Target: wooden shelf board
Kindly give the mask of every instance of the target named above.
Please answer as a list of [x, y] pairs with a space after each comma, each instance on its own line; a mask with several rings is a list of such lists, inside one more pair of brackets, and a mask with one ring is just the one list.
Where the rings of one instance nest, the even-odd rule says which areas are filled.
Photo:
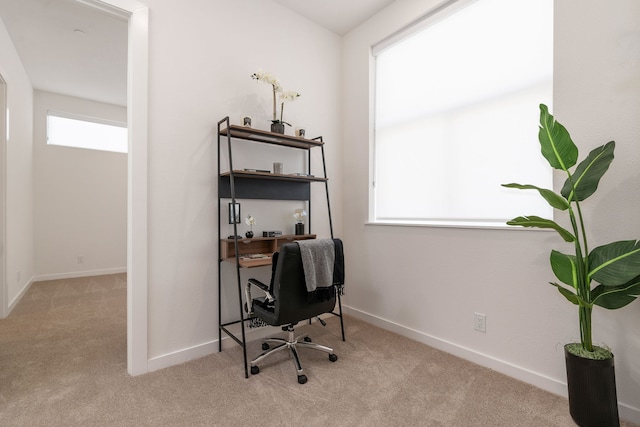
[[[263, 258], [249, 259], [242, 257], [239, 260], [239, 265], [244, 268], [250, 268], [264, 266], [272, 264], [272, 256]], [[235, 258], [230, 259], [235, 261]]]
[[[258, 236], [250, 238], [242, 238], [238, 239], [238, 243], [242, 243], [246, 244], [251, 242], [262, 241], [275, 241], [273, 240], [292, 242], [298, 240], [314, 239], [317, 237], [316, 234], [306, 234], [302, 235], [289, 234], [272, 237], [260, 237]], [[232, 238], [222, 238], [221, 242], [231, 243], [236, 240]]]
[[294, 136], [285, 135], [257, 129], [242, 126], [230, 125], [229, 127], [221, 130], [219, 134], [226, 136], [228, 135], [234, 138], [239, 138], [252, 141], [303, 149], [308, 149], [321, 146], [325, 143], [321, 141], [307, 139]]
[[[240, 170], [234, 170], [234, 177], [238, 178], [261, 179], [267, 179], [284, 181], [305, 182], [325, 182], [329, 180], [327, 178], [285, 174], [279, 174], [264, 172], [256, 172]], [[226, 172], [219, 175], [223, 177], [230, 176], [230, 172]]]

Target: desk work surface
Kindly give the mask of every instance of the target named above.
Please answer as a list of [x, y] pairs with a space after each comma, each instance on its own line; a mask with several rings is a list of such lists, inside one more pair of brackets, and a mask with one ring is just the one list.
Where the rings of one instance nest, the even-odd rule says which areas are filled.
[[[286, 235], [275, 237], [262, 237], [238, 239], [238, 262], [241, 267], [250, 268], [271, 265], [272, 261], [272, 254], [280, 249], [283, 244], [299, 240], [316, 239], [316, 234], [307, 234], [303, 235]], [[235, 251], [235, 239], [221, 239], [220, 243], [221, 247], [220, 253], [222, 260], [235, 263], [236, 262]]]
[[254, 267], [263, 266], [272, 264], [272, 254], [248, 254], [250, 255], [240, 256], [239, 263], [241, 267], [249, 268]]

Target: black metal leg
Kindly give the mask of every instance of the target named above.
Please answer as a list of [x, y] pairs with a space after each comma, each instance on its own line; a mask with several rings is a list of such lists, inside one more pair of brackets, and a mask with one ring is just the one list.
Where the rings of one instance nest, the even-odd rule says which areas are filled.
[[341, 330], [342, 338], [343, 341], [346, 341], [345, 336], [342, 307], [341, 302], [341, 297], [340, 292], [338, 289], [336, 292], [337, 294], [339, 310], [339, 314]]

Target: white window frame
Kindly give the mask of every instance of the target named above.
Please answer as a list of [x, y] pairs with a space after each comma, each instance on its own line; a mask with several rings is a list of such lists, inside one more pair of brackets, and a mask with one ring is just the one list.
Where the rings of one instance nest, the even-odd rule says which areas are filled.
[[116, 145], [105, 144], [95, 145], [91, 146], [83, 143], [67, 143], [64, 141], [52, 141], [50, 134], [50, 118], [56, 118], [67, 119], [87, 123], [127, 129], [127, 123], [119, 121], [83, 115], [56, 110], [47, 110], [47, 133], [46, 137], [47, 145], [73, 148], [86, 149], [128, 154], [128, 135], [125, 133], [123, 140]]
[[[476, 220], [469, 221], [420, 219], [422, 218], [391, 220], [381, 220], [376, 217], [376, 181], [377, 177], [376, 164], [376, 93], [376, 56], [386, 49], [406, 39], [441, 20], [445, 19], [471, 4], [482, 0], [449, 0], [444, 2], [372, 47], [370, 61], [371, 78], [370, 83], [371, 102], [370, 119], [370, 164], [369, 173], [370, 179], [368, 224], [381, 225], [433, 226], [438, 227], [514, 229], [503, 222]], [[518, 177], [504, 177], [504, 183], [518, 181]], [[549, 188], [553, 188], [553, 170], [549, 168], [549, 174], [550, 184]], [[553, 209], [549, 207], [546, 217], [553, 218]], [[549, 99], [544, 102], [550, 106], [553, 100]], [[537, 121], [537, 117], [532, 117], [532, 120]], [[520, 214], [527, 215], [527, 211]]]

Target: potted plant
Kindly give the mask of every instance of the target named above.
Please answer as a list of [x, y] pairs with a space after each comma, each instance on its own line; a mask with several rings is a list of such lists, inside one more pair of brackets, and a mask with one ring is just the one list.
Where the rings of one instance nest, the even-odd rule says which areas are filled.
[[295, 91], [283, 91], [278, 92], [278, 97], [280, 101], [280, 116], [279, 120], [272, 121], [275, 123], [279, 123], [282, 127], [282, 133], [284, 133], [284, 125], [292, 126], [291, 124], [283, 120], [283, 116], [284, 106], [286, 102], [291, 102], [295, 100], [302, 95]]
[[[285, 134], [285, 125], [292, 126], [288, 123], [283, 121], [283, 114], [285, 102], [293, 101], [301, 96], [300, 93], [293, 91], [284, 91], [278, 79], [270, 73], [261, 71], [259, 71], [251, 75], [252, 79], [272, 85], [273, 109], [271, 131], [275, 133]], [[277, 115], [276, 98], [278, 97], [280, 101], [280, 118], [278, 119]]]
[[559, 194], [551, 190], [530, 185], [504, 184], [508, 188], [536, 190], [553, 208], [567, 213], [571, 228], [567, 229], [552, 220], [534, 216], [521, 216], [508, 221], [507, 225], [553, 229], [568, 243], [572, 245], [574, 252], [567, 254], [553, 249], [550, 256], [552, 270], [558, 280], [550, 283], [570, 302], [578, 307], [581, 343], [566, 344], [565, 353], [570, 411], [572, 417], [579, 426], [619, 426], [613, 355], [608, 349], [593, 345], [592, 334], [592, 310], [596, 305], [608, 309], [618, 309], [632, 302], [640, 293], [640, 242], [633, 240], [617, 241], [589, 250], [585, 221], [580, 204], [595, 192], [602, 177], [608, 169], [614, 157], [615, 142], [611, 141], [591, 151], [587, 157], [576, 166], [578, 158], [578, 150], [565, 127], [556, 121], [545, 105], [540, 105], [540, 121], [539, 138], [542, 154], [553, 168], [564, 171], [567, 177]]

